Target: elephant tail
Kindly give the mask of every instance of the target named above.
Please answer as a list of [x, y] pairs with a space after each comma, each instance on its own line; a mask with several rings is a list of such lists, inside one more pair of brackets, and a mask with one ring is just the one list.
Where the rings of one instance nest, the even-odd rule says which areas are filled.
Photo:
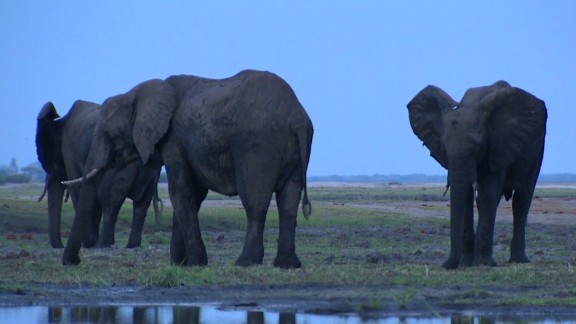
[[159, 198], [157, 184], [152, 198], [153, 207], [155, 216], [155, 221], [157, 226], [161, 226], [161, 218], [163, 210], [164, 204], [163, 206], [163, 201]]
[[311, 124], [307, 124], [305, 128], [297, 130], [297, 135], [299, 143], [301, 161], [302, 169], [303, 189], [302, 210], [304, 215], [307, 220], [312, 211], [312, 206], [308, 197], [307, 190], [307, 171], [311, 149], [313, 130]]
[[[154, 210], [156, 227], [160, 227], [161, 225], [161, 221], [163, 209], [164, 207], [162, 199], [159, 196], [158, 187], [161, 174], [161, 165], [160, 163], [160, 167], [158, 167], [156, 171], [153, 175], [154, 191], [152, 198], [152, 202], [153, 208]], [[155, 155], [156, 158], [159, 155]]]

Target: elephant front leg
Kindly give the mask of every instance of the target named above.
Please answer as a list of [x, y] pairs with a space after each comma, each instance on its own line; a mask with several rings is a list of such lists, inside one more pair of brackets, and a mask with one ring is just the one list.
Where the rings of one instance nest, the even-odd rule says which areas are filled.
[[148, 201], [134, 201], [133, 204], [133, 213], [132, 224], [128, 242], [126, 248], [133, 248], [141, 246], [143, 229], [145, 222], [147, 212], [150, 202]]
[[184, 237], [175, 213], [173, 213], [173, 222], [171, 239], [170, 244], [170, 253], [171, 263], [175, 265], [186, 265], [187, 261], [186, 248]]
[[93, 200], [96, 207], [92, 210], [90, 212], [88, 219], [88, 229], [87, 233], [84, 238], [82, 243], [85, 248], [92, 248], [98, 245], [100, 235], [99, 232], [100, 223], [102, 218], [102, 209], [96, 197], [94, 197], [90, 200]]
[[[279, 214], [279, 233], [277, 254], [273, 264], [276, 267], [287, 269], [292, 268], [301, 268], [301, 262], [296, 254], [295, 247], [295, 232], [297, 224], [297, 212], [300, 200], [302, 189], [299, 176], [293, 179], [289, 180], [281, 191], [276, 193], [276, 198]], [[297, 171], [295, 173], [301, 173]]]
[[208, 190], [199, 186], [192, 173], [189, 169], [181, 165], [176, 164], [175, 166], [168, 164], [166, 166], [169, 183], [169, 194], [174, 210], [174, 215], [173, 226], [170, 249], [171, 262], [178, 265], [199, 266], [208, 265], [208, 260], [205, 246], [202, 239], [198, 218], [198, 212], [202, 202], [206, 197]]
[[[185, 264], [189, 266], [203, 266], [208, 264], [208, 260], [205, 246], [202, 239], [198, 218], [198, 211], [199, 207], [192, 206], [192, 203], [180, 202], [178, 207], [174, 206], [174, 212], [176, 216], [176, 223], [173, 230], [171, 241], [171, 249], [175, 250], [170, 252], [173, 264]], [[184, 259], [181, 258], [185, 255]]]
[[107, 248], [112, 246], [115, 242], [114, 232], [116, 221], [117, 223], [118, 214], [120, 209], [120, 205], [115, 206], [109, 206], [104, 209], [102, 218], [103, 218], [102, 222], [101, 231], [97, 246], [100, 248]]
[[477, 230], [476, 232], [474, 265], [496, 266], [497, 264], [493, 257], [493, 241], [495, 221], [497, 208], [502, 195], [501, 184], [495, 179], [489, 179], [479, 183], [479, 188], [477, 201], [478, 215], [479, 213]]
[[[78, 202], [75, 208], [75, 215], [72, 227], [62, 258], [62, 263], [65, 265], [76, 265], [80, 263], [79, 251], [83, 240], [87, 234], [91, 221], [90, 218], [95, 210], [99, 210], [95, 199], [86, 199]], [[81, 189], [82, 197], [95, 197], [96, 193], [94, 186], [92, 182], [88, 182], [83, 184]]]

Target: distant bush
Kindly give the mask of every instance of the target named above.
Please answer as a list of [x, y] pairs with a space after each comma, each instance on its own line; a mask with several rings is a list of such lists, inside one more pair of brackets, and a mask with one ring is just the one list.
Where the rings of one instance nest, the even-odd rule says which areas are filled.
[[8, 174], [4, 175], [0, 175], [0, 184], [11, 183], [26, 183], [30, 181], [30, 176], [26, 174]]
[[40, 181], [44, 181], [45, 173], [41, 166], [39, 162], [35, 162], [23, 168], [19, 168], [16, 159], [12, 158], [9, 165], [0, 165], [0, 184], [11, 183], [26, 183], [32, 181], [38, 182]]

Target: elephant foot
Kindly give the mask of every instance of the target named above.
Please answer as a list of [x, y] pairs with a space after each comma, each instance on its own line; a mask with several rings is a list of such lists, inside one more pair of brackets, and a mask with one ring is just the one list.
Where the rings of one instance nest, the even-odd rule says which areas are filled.
[[261, 265], [263, 260], [263, 253], [261, 254], [248, 254], [243, 252], [237, 260], [236, 259], [235, 265], [239, 266], [246, 267], [257, 265]]
[[171, 258], [171, 264], [175, 265], [184, 266], [205, 266], [208, 264], [208, 260], [207, 255], [205, 249], [204, 249], [188, 255], [184, 251], [180, 250], [170, 250]]
[[173, 244], [171, 244], [170, 251], [170, 258], [171, 264], [176, 265], [183, 266], [187, 264], [187, 259], [186, 250], [184, 247], [176, 246]]
[[110, 248], [112, 247], [114, 243], [112, 242], [113, 243], [107, 242], [100, 242], [94, 247], [98, 249], [103, 249]]
[[141, 247], [141, 242], [137, 242], [131, 243], [133, 242], [128, 242], [128, 245], [127, 243], [126, 248], [131, 249], [139, 247]]
[[64, 248], [64, 246], [61, 241], [60, 242], [54, 243], [51, 244], [52, 248], [57, 249]]
[[493, 267], [497, 266], [497, 264], [495, 260], [494, 260], [492, 256], [476, 256], [473, 263], [474, 266], [488, 266]]
[[460, 264], [464, 267], [470, 267], [473, 265], [474, 261], [474, 257], [473, 255], [465, 254], [462, 258]]
[[512, 254], [509, 261], [511, 263], [529, 263], [530, 261], [530, 260], [526, 255], [525, 253], [520, 253], [522, 254]]
[[291, 255], [293, 256], [277, 256], [274, 261], [273, 263], [274, 267], [280, 268], [283, 269], [296, 269], [301, 267], [301, 262], [296, 255]]
[[187, 263], [187, 259], [186, 257], [180, 258], [174, 258], [172, 255], [170, 261], [170, 262], [172, 265], [181, 266], [185, 266]]
[[189, 266], [206, 266], [208, 263], [208, 259], [206, 253], [204, 252], [205, 253], [200, 253], [196, 255], [188, 256], [187, 259], [186, 265]]
[[83, 240], [82, 245], [85, 248], [93, 248], [97, 246], [98, 244], [98, 238], [91, 238]]
[[79, 256], [78, 253], [72, 253], [69, 251], [65, 249], [62, 259], [62, 264], [66, 266], [75, 265], [79, 265], [81, 261]]
[[444, 269], [451, 270], [458, 268], [460, 261], [453, 258], [449, 258], [448, 260], [444, 262], [442, 266]]
[[126, 248], [133, 248], [140, 247], [141, 245], [141, 237], [139, 238], [134, 238], [131, 236], [130, 238], [129, 236], [128, 244], [127, 242]]

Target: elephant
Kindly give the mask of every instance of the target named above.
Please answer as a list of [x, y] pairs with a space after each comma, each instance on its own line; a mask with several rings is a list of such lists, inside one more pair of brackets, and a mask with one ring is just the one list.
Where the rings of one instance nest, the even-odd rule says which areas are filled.
[[[61, 118], [51, 102], [46, 103], [42, 108], [37, 118], [36, 148], [38, 158], [46, 174], [45, 189], [48, 194], [49, 231], [50, 243], [53, 248], [64, 248], [60, 236], [62, 200], [66, 187], [62, 182], [81, 176], [87, 159], [95, 127], [100, 118], [100, 104], [79, 100], [73, 104], [68, 114]], [[100, 247], [108, 247], [114, 244], [114, 229], [120, 208], [127, 197], [133, 199], [133, 220], [127, 248], [137, 247], [141, 245], [141, 237], [147, 210], [152, 199], [157, 219], [160, 213], [158, 204], [157, 185], [162, 165], [161, 158], [158, 152], [152, 162], [144, 166], [138, 161], [119, 167], [112, 167], [97, 177], [97, 191], [89, 198], [98, 201], [94, 208], [89, 211], [89, 231], [83, 241], [84, 247], [92, 247], [96, 244]], [[68, 189], [73, 204], [76, 209], [79, 199], [79, 187], [71, 185]], [[99, 225], [103, 217], [101, 236], [99, 234]]]
[[[527, 218], [543, 157], [546, 130], [547, 110], [544, 102], [526, 91], [512, 86], [503, 80], [491, 85], [468, 89], [459, 103], [454, 101], [448, 94], [438, 87], [430, 85], [421, 90], [407, 105], [411, 127], [415, 134], [430, 151], [430, 155], [443, 167], [448, 170], [448, 186], [450, 193], [450, 251], [448, 259], [442, 264], [445, 269], [455, 269], [461, 264], [465, 266], [496, 265], [493, 255], [493, 238], [497, 207], [503, 195], [507, 201], [512, 197], [513, 219], [513, 237], [511, 242], [509, 263], [525, 263], [530, 261], [526, 254], [525, 231]], [[474, 232], [474, 198], [478, 209], [478, 225]]]
[[[281, 78], [270, 72], [246, 70], [226, 79], [210, 79], [189, 75], [175, 75], [164, 80], [156, 79], [143, 82], [125, 93], [106, 99], [102, 105], [102, 121], [97, 125], [85, 170], [85, 176], [105, 170], [115, 161], [121, 163], [140, 158], [145, 165], [154, 150], [160, 149], [166, 169], [170, 199], [174, 209], [170, 249], [170, 261], [175, 265], [202, 266], [209, 263], [199, 224], [198, 212], [209, 190], [229, 196], [239, 196], [247, 216], [247, 229], [241, 254], [236, 261], [236, 265], [247, 266], [262, 264], [264, 253], [263, 234], [266, 217], [272, 195], [275, 194], [279, 215], [279, 231], [277, 253], [272, 265], [281, 268], [297, 268], [302, 265], [295, 252], [295, 235], [298, 208], [301, 198], [303, 214], [307, 218], [311, 212], [311, 204], [307, 195], [306, 176], [312, 144], [313, 128], [311, 120], [289, 85]], [[79, 263], [80, 242], [86, 230], [86, 212], [93, 206], [80, 202], [62, 261], [66, 265]], [[84, 181], [80, 193], [95, 191], [89, 182]]]

